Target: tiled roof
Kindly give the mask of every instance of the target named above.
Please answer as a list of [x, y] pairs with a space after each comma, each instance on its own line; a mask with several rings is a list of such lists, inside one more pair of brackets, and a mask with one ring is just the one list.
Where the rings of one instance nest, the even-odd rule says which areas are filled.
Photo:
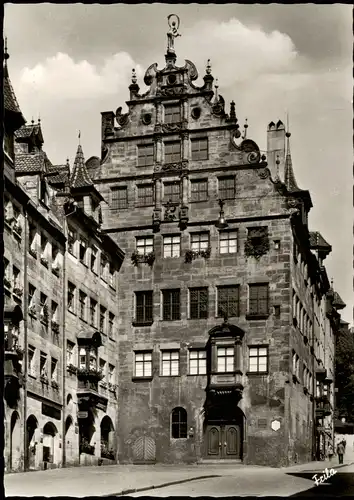
[[288, 136], [287, 147], [287, 152], [285, 161], [284, 174], [284, 182], [286, 187], [289, 192], [292, 192], [301, 191], [297, 184], [292, 164], [292, 161], [290, 149], [290, 143], [289, 138]]
[[21, 128], [16, 131], [15, 135], [17, 139], [24, 139], [29, 137], [33, 134], [34, 135], [40, 135], [42, 140], [42, 135], [41, 128], [39, 123], [37, 124], [32, 123], [32, 124], [23, 125]]
[[41, 153], [29, 154], [19, 154], [15, 155], [15, 168], [16, 172], [28, 172], [26, 173], [35, 172], [46, 172], [50, 169], [52, 165], [44, 151], [39, 152]]
[[52, 168], [48, 171], [51, 172], [55, 172], [58, 174], [49, 177], [48, 180], [50, 184], [69, 184], [70, 174], [69, 166], [67, 165], [55, 165], [57, 166], [52, 166]]
[[76, 157], [74, 162], [73, 171], [70, 182], [72, 188], [80, 188], [84, 187], [93, 186], [93, 182], [88, 173], [87, 170], [81, 145], [79, 145], [77, 150]]
[[326, 248], [330, 249], [332, 248], [330, 244], [326, 241], [318, 231], [314, 231], [316, 232], [310, 232], [310, 244], [311, 248]]
[[342, 309], [347, 306], [346, 305], [337, 292], [334, 292], [334, 298], [332, 303], [335, 308], [338, 309]]
[[6, 60], [5, 63], [3, 77], [3, 89], [4, 107], [5, 111], [9, 111], [17, 114], [20, 121], [19, 125], [23, 124], [26, 121], [23, 116], [20, 108], [9, 77], [7, 65]]

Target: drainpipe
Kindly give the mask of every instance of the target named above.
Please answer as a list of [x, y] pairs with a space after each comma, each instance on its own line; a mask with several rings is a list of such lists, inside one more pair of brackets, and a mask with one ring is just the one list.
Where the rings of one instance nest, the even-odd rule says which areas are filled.
[[28, 471], [28, 462], [29, 458], [28, 454], [26, 422], [27, 414], [27, 388], [28, 366], [28, 275], [27, 271], [28, 261], [28, 256], [27, 252], [29, 227], [28, 214], [25, 205], [24, 210], [25, 223], [24, 226], [24, 276], [23, 280], [24, 286], [23, 293], [24, 303], [23, 301], [24, 309], [23, 319], [24, 325], [24, 352], [22, 369], [23, 367], [23, 433], [24, 441], [23, 439], [24, 453], [24, 470]]
[[[62, 274], [62, 292], [63, 296], [62, 307], [62, 467], [64, 468], [66, 465], [66, 434], [65, 436], [66, 426], [65, 424], [66, 420], [66, 379], [66, 253], [67, 249], [65, 240], [64, 245], [63, 259]], [[64, 218], [64, 236], [67, 237], [66, 222], [66, 218]]]

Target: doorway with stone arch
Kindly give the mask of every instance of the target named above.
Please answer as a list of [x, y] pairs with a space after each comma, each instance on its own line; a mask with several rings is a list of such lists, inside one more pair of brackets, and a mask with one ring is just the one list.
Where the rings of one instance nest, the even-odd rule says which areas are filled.
[[36, 470], [36, 465], [38, 461], [37, 455], [38, 451], [38, 441], [36, 441], [37, 436], [36, 435], [36, 431], [38, 428], [38, 421], [34, 415], [30, 415], [27, 419], [26, 424], [26, 449], [27, 453], [26, 462], [26, 469], [31, 470]]
[[10, 471], [19, 470], [21, 467], [21, 433], [20, 418], [18, 413], [16, 410], [12, 412], [10, 424], [9, 447], [9, 452], [8, 467]]
[[102, 420], [100, 425], [101, 437], [100, 435], [101, 441], [101, 449], [100, 453], [102, 458], [107, 458], [111, 460], [115, 460], [116, 449], [115, 442], [114, 426], [110, 417], [106, 415]]
[[57, 445], [56, 447], [57, 436], [58, 432], [56, 426], [51, 422], [47, 422], [43, 429], [43, 453], [42, 458], [44, 465], [44, 469], [48, 469], [48, 464], [56, 463], [57, 459], [56, 455]]

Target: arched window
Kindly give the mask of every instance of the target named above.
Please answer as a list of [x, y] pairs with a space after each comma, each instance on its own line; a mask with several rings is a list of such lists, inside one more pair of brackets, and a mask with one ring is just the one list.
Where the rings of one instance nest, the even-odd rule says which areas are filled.
[[82, 369], [86, 369], [86, 349], [84, 348], [80, 348], [79, 355], [79, 368]]
[[187, 438], [187, 413], [185, 409], [181, 407], [177, 407], [172, 410], [171, 427], [171, 432], [172, 438]]

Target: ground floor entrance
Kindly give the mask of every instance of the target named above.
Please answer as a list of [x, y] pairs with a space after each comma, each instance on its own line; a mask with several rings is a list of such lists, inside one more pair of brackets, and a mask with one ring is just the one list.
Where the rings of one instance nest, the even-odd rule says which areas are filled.
[[241, 459], [241, 436], [240, 427], [237, 425], [207, 425], [206, 432], [206, 458], [221, 459]]

